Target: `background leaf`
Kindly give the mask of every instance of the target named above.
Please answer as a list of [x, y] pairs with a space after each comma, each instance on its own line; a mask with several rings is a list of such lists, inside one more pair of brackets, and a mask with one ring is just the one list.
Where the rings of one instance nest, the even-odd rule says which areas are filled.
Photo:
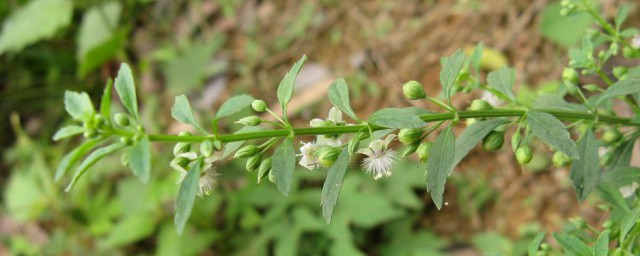
[[179, 190], [175, 205], [176, 212], [174, 217], [174, 221], [175, 225], [178, 235], [181, 235], [191, 214], [192, 209], [195, 202], [196, 194], [198, 190], [200, 174], [203, 162], [203, 159], [198, 159], [194, 164], [185, 177], [182, 182]]
[[490, 86], [496, 90], [501, 93], [514, 103], [516, 101], [516, 97], [514, 94], [512, 89], [514, 85], [516, 73], [514, 69], [505, 66], [495, 71], [489, 73], [487, 77], [487, 82]]
[[289, 72], [288, 72], [280, 83], [277, 89], [277, 96], [283, 110], [283, 113], [286, 117], [286, 107], [292, 97], [294, 88], [295, 81], [300, 70], [307, 57], [304, 54], [303, 57], [297, 62], [294, 65]]
[[242, 95], [237, 95], [230, 98], [224, 103], [220, 107], [216, 114], [216, 118], [221, 118], [229, 116], [237, 113], [250, 106], [254, 98], [246, 94], [240, 94]]
[[605, 172], [604, 180], [613, 184], [618, 187], [629, 185], [635, 181], [640, 181], [640, 168], [636, 167], [631, 167], [627, 166], [625, 167], [618, 167], [612, 170]]
[[440, 81], [443, 87], [443, 91], [446, 98], [450, 101], [450, 95], [451, 89], [461, 70], [465, 60], [465, 54], [461, 49], [457, 49], [451, 56], [449, 56], [440, 73]]
[[146, 136], [136, 143], [131, 150], [130, 159], [129, 165], [132, 170], [134, 175], [139, 178], [143, 182], [148, 182], [151, 170], [151, 147], [150, 142], [147, 136]]
[[104, 157], [113, 153], [120, 149], [125, 147], [125, 145], [121, 143], [118, 143], [100, 148], [91, 153], [80, 165], [76, 170], [72, 179], [70, 183], [65, 190], [67, 192], [71, 190], [77, 182], [88, 169], [93, 166], [96, 162]]
[[174, 105], [171, 109], [171, 115], [177, 120], [183, 123], [192, 125], [193, 127], [197, 129], [201, 132], [205, 134], [207, 133], [199, 124], [196, 119], [193, 113], [188, 100], [185, 95], [175, 96], [175, 101]]
[[350, 105], [349, 90], [345, 80], [343, 78], [339, 78], [333, 83], [332, 83], [328, 90], [328, 97], [332, 104], [343, 112], [350, 116], [353, 120], [359, 120]]
[[272, 157], [272, 172], [274, 172], [275, 178], [275, 182], [278, 188], [284, 195], [288, 195], [290, 191], [293, 184], [293, 175], [295, 168], [295, 163], [296, 159], [294, 146], [291, 138], [287, 138], [276, 148], [274, 153]]
[[580, 158], [576, 145], [573, 140], [571, 140], [569, 132], [566, 129], [563, 123], [553, 116], [547, 113], [529, 111], [527, 114], [527, 121], [534, 135], [535, 135], [543, 141], [561, 151], [573, 159], [577, 159]]
[[588, 195], [592, 192], [596, 185], [598, 177], [598, 167], [599, 163], [598, 152], [598, 143], [591, 130], [588, 128], [579, 144], [579, 152], [580, 158], [573, 161], [571, 166], [570, 177], [577, 194], [577, 196], [580, 201], [584, 201]]
[[582, 241], [578, 238], [570, 234], [566, 233], [555, 233], [554, 231], [553, 236], [561, 247], [568, 253], [578, 256], [587, 256], [592, 255], [592, 253], [588, 246]]
[[431, 149], [430, 156], [427, 162], [427, 189], [430, 193], [433, 201], [439, 210], [442, 208], [444, 190], [447, 177], [452, 167], [454, 153], [455, 151], [455, 140], [451, 127], [451, 125], [441, 132], [433, 144]]
[[132, 72], [128, 64], [122, 63], [118, 72], [118, 74], [115, 80], [115, 87], [118, 94], [123, 104], [129, 113], [140, 123], [140, 118], [138, 110], [136, 91], [135, 85], [133, 77]]
[[80, 121], [84, 121], [91, 117], [95, 111], [91, 100], [89, 96], [85, 91], [80, 93], [71, 91], [65, 91], [65, 96], [64, 101], [65, 109], [70, 116], [75, 120]]
[[455, 152], [452, 166], [456, 166], [469, 152], [476, 145], [488, 134], [498, 126], [502, 124], [509, 122], [503, 119], [491, 119], [489, 120], [481, 121], [477, 122], [470, 126], [456, 139], [455, 144]]
[[412, 108], [384, 108], [373, 113], [369, 118], [369, 123], [379, 126], [389, 128], [395, 128], [399, 129], [404, 128], [418, 128], [422, 127], [426, 124]]
[[[97, 49], [110, 42], [116, 31], [122, 8], [121, 4], [117, 1], [108, 1], [91, 7], [84, 13], [78, 34], [77, 41], [77, 49], [76, 56], [82, 65], [86, 65], [81, 73], [83, 75], [91, 71], [97, 64], [92, 64], [90, 69], [85, 62], [89, 62], [93, 61], [89, 57], [92, 50]], [[102, 57], [101, 61], [105, 61]]]
[[545, 6], [543, 10], [542, 9], [540, 24], [538, 27], [542, 35], [554, 42], [559, 44], [567, 48], [575, 46], [583, 36], [586, 30], [594, 25], [594, 19], [586, 13], [574, 13], [569, 16], [564, 16], [560, 15], [561, 7], [559, 3], [553, 3]]
[[340, 192], [343, 181], [350, 159], [347, 146], [345, 147], [341, 153], [332, 167], [328, 171], [322, 190], [321, 198], [322, 212], [327, 224], [331, 223], [331, 219], [333, 212], [333, 210], [337, 202], [338, 196]]

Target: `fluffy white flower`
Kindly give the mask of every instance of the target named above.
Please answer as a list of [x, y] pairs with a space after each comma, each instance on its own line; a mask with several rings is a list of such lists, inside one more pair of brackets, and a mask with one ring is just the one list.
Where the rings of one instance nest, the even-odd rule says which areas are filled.
[[318, 149], [318, 145], [314, 142], [310, 142], [306, 143], [304, 142], [300, 142], [304, 145], [300, 148], [301, 154], [298, 155], [302, 157], [299, 163], [302, 166], [310, 170], [312, 170], [319, 165], [319, 159], [317, 155], [316, 156], [316, 152]]
[[396, 155], [394, 150], [388, 148], [389, 143], [396, 137], [394, 134], [390, 134], [383, 140], [375, 140], [370, 143], [368, 148], [359, 149], [357, 153], [363, 154], [367, 156], [363, 161], [362, 165], [368, 174], [372, 175], [374, 179], [378, 179], [384, 176], [388, 177], [392, 175], [392, 169], [396, 161]]
[[[211, 157], [205, 158], [201, 171], [198, 184], [198, 188], [197, 195], [201, 197], [205, 195], [209, 195], [213, 190], [217, 184], [217, 178], [219, 175], [213, 165], [214, 162], [221, 158], [213, 154]], [[174, 161], [169, 164], [180, 173], [176, 184], [181, 184], [186, 176], [188, 172], [185, 168], [181, 166]], [[192, 152], [184, 153], [186, 158], [192, 161], [196, 159], [197, 155]], [[183, 156], [182, 154], [177, 157]]]

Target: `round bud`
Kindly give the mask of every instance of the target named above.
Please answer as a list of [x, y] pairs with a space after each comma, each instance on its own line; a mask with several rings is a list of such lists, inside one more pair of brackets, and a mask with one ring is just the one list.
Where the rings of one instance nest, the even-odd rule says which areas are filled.
[[413, 143], [405, 146], [405, 147], [402, 153], [402, 157], [405, 157], [417, 151], [417, 150], [420, 145], [420, 143], [419, 142], [415, 142]]
[[204, 140], [200, 145], [200, 152], [203, 156], [208, 157], [212, 156], [214, 151], [213, 142], [209, 140]]
[[532, 156], [533, 156], [531, 147], [530, 147], [527, 145], [522, 145], [524, 146], [520, 146], [516, 151], [516, 159], [519, 164], [523, 165], [528, 163], [532, 160]]
[[584, 89], [590, 92], [596, 92], [600, 89], [597, 85], [593, 84], [588, 84], [583, 86]]
[[127, 137], [121, 137], [120, 140], [121, 143], [128, 146], [128, 145], [132, 145], [133, 144], [133, 140], [132, 142], [131, 138]]
[[93, 121], [97, 127], [102, 127], [105, 123], [104, 117], [100, 114], [95, 114], [93, 117]]
[[433, 144], [430, 142], [426, 142], [419, 145], [416, 151], [418, 155], [421, 162], [425, 162], [428, 160], [430, 151]]
[[566, 82], [570, 82], [574, 84], [577, 84], [579, 81], [579, 76], [576, 70], [572, 68], [568, 67], [567, 67], [563, 69], [562, 76], [562, 80]]
[[183, 153], [189, 152], [191, 149], [191, 143], [183, 142], [178, 142], [174, 147], [173, 152], [174, 156], [177, 156]]
[[605, 221], [602, 225], [604, 227], [602, 228], [609, 229], [613, 226], [613, 222], [610, 220]]
[[217, 140], [213, 141], [213, 147], [215, 151], [220, 151], [222, 148], [222, 142], [220, 140]]
[[471, 104], [468, 108], [468, 110], [475, 111], [485, 110], [489, 110], [493, 109], [493, 106], [485, 100], [479, 99], [474, 99]]
[[416, 129], [401, 129], [398, 134], [398, 138], [401, 143], [405, 145], [408, 145], [419, 140], [423, 132], [423, 130], [419, 128], [414, 128]]
[[493, 131], [483, 138], [483, 149], [489, 151], [496, 151], [500, 149], [504, 143], [504, 133], [502, 132]]
[[622, 137], [623, 136], [621, 132], [619, 130], [615, 129], [607, 129], [602, 136], [602, 140], [609, 145], [614, 144], [619, 141]]
[[188, 131], [183, 131], [179, 133], [178, 136], [191, 136], [192, 134]]
[[329, 167], [333, 165], [337, 159], [341, 152], [341, 149], [338, 147], [322, 146], [318, 149], [317, 153], [319, 162], [319, 164], [324, 167]]
[[553, 156], [552, 158], [552, 162], [555, 167], [563, 167], [567, 165], [571, 162], [571, 158], [562, 152], [560, 151], [556, 151]]
[[272, 166], [272, 162], [271, 158], [270, 158], [263, 160], [260, 164], [258, 170], [258, 178], [257, 183], [259, 184], [263, 178], [267, 176], [271, 170]]
[[518, 149], [520, 144], [521, 144], [521, 136], [520, 132], [516, 132], [512, 135], [511, 140], [511, 145], [514, 152]]
[[85, 127], [84, 136], [84, 137], [89, 138], [93, 138], [97, 137], [98, 133], [96, 129], [86, 129]]
[[246, 126], [256, 126], [260, 124], [262, 120], [259, 117], [255, 116], [250, 116], [239, 119], [238, 121], [235, 122]]
[[140, 141], [143, 137], [144, 136], [140, 134], [136, 134], [135, 136], [134, 134], [133, 140], [136, 142]]
[[549, 244], [547, 243], [541, 243], [540, 248], [545, 251], [549, 251], [551, 248]]
[[252, 101], [251, 105], [254, 110], [254, 111], [258, 112], [262, 112], [266, 111], [267, 107], [266, 103], [262, 100], [257, 100], [257, 99]]
[[416, 81], [409, 81], [403, 85], [403, 92], [406, 97], [411, 100], [424, 99], [426, 96], [423, 86], [418, 82]]
[[241, 148], [235, 153], [234, 158], [242, 158], [254, 156], [257, 152], [258, 154], [258, 147], [255, 145], [248, 145]]
[[118, 126], [125, 127], [129, 125], [130, 125], [130, 121], [129, 117], [125, 114], [121, 113], [116, 113], [114, 117], [114, 121]]
[[257, 170], [258, 170], [259, 167], [261, 163], [261, 157], [260, 155], [257, 155], [250, 157], [247, 161], [245, 166], [247, 171], [251, 172]]

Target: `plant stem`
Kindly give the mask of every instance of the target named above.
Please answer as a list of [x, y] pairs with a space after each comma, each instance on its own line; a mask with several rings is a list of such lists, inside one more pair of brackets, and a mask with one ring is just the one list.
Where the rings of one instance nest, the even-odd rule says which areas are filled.
[[[372, 131], [381, 130], [386, 128], [373, 125], [362, 124], [362, 125], [341, 126], [329, 127], [310, 127], [286, 129], [279, 129], [233, 134], [226, 134], [218, 135], [218, 139], [223, 142], [240, 141], [290, 136], [293, 131], [293, 135], [315, 135], [336, 134], [357, 133], [364, 129], [371, 128]], [[598, 115], [582, 112], [559, 110], [543, 109], [531, 110], [550, 114], [562, 120], [568, 121], [583, 120], [596, 120], [602, 123], [616, 124], [624, 126], [631, 126], [640, 127], [640, 124], [634, 123], [628, 118], [623, 118], [607, 115]], [[520, 109], [494, 109], [490, 110], [468, 111], [461, 111], [457, 112], [458, 118], [462, 119], [473, 118], [502, 117], [521, 117], [525, 115], [528, 110]], [[178, 142], [200, 142], [214, 137], [210, 136], [185, 136], [152, 134], [148, 136], [151, 141]], [[432, 113], [421, 115], [420, 118], [426, 122], [435, 122], [454, 119], [457, 113]], [[121, 134], [125, 131], [120, 131], [116, 134]]]

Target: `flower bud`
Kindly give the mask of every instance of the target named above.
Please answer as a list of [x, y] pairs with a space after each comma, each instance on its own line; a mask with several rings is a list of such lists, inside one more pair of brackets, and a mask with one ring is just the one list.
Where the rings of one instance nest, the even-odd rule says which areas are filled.
[[593, 84], [588, 84], [583, 86], [584, 89], [590, 92], [596, 92], [600, 89], [597, 85]]
[[255, 145], [248, 145], [241, 148], [235, 153], [234, 158], [241, 158], [250, 157], [258, 153], [258, 147]]
[[254, 110], [254, 111], [258, 112], [262, 112], [266, 111], [267, 105], [266, 107], [266, 103], [262, 100], [259, 100], [257, 99], [252, 101], [251, 105]]
[[426, 97], [426, 95], [422, 85], [419, 82], [415, 81], [409, 81], [403, 85], [403, 92], [406, 97], [411, 100], [413, 100], [422, 99]]
[[420, 143], [419, 142], [416, 142], [406, 145], [402, 153], [402, 157], [405, 157], [417, 151], [417, 150], [420, 145]]
[[174, 146], [173, 151], [174, 156], [177, 156], [183, 153], [189, 152], [191, 149], [191, 143], [185, 142], [179, 142]]
[[552, 158], [552, 162], [555, 167], [562, 167], [567, 165], [571, 162], [571, 158], [562, 152], [560, 151], [556, 151], [553, 156]]
[[104, 117], [100, 114], [95, 114], [92, 119], [93, 123], [97, 126], [95, 127], [102, 127], [105, 123]]
[[341, 152], [341, 148], [338, 147], [322, 146], [317, 150], [318, 159], [319, 164], [324, 167], [329, 167], [333, 165], [337, 159]]
[[607, 144], [610, 145], [614, 144], [619, 141], [622, 137], [622, 133], [619, 130], [615, 129], [607, 129], [602, 136], [602, 140]]
[[246, 165], [245, 166], [247, 171], [251, 172], [257, 170], [258, 170], [259, 167], [261, 163], [261, 157], [260, 155], [256, 155], [251, 157], [246, 161]]
[[133, 140], [136, 142], [140, 141], [143, 137], [143, 135], [141, 134], [136, 134], [135, 136], [134, 134]]
[[242, 118], [239, 120], [235, 122], [246, 126], [256, 126], [260, 124], [262, 120], [259, 117], [255, 116], [250, 116]]
[[411, 144], [416, 141], [419, 140], [423, 132], [423, 130], [419, 128], [415, 128], [413, 129], [401, 129], [398, 134], [398, 138], [401, 143], [405, 145], [407, 145]]
[[123, 127], [130, 125], [130, 121], [129, 117], [125, 114], [121, 113], [116, 113], [114, 117], [114, 120], [117, 125]]
[[545, 251], [549, 251], [551, 248], [549, 244], [547, 243], [542, 243], [540, 246], [541, 249]]
[[471, 104], [468, 108], [468, 110], [475, 111], [485, 110], [489, 110], [493, 109], [493, 106], [485, 100], [481, 99], [474, 99]]
[[524, 145], [517, 148], [516, 153], [516, 159], [519, 164], [523, 165], [529, 163], [532, 159], [532, 149], [528, 145]]
[[574, 84], [577, 84], [579, 81], [579, 76], [576, 70], [572, 68], [568, 67], [567, 67], [563, 69], [562, 76], [562, 80], [566, 82], [570, 82]]
[[269, 171], [268, 173], [268, 177], [269, 181], [275, 184], [276, 179], [275, 174], [273, 171]]
[[209, 140], [204, 140], [200, 145], [200, 152], [203, 156], [208, 157], [212, 156], [214, 151], [213, 142]]
[[121, 143], [128, 146], [133, 144], [133, 140], [132, 142], [131, 138], [127, 137], [121, 137], [120, 140]]
[[521, 136], [520, 132], [516, 132], [512, 135], [511, 140], [511, 145], [514, 152], [518, 149], [521, 142]]
[[84, 135], [84, 137], [89, 138], [93, 138], [97, 137], [98, 133], [96, 129], [88, 128], [90, 129], [85, 128]]
[[222, 142], [220, 140], [217, 140], [213, 141], [213, 147], [215, 151], [220, 151], [222, 148]]
[[421, 162], [425, 162], [428, 160], [430, 151], [433, 144], [430, 142], [426, 142], [419, 145], [416, 151], [418, 155]]
[[609, 229], [613, 226], [613, 222], [610, 220], [605, 221], [602, 225], [604, 227], [602, 228]]
[[272, 166], [272, 162], [271, 158], [270, 158], [263, 160], [260, 164], [258, 170], [258, 174], [257, 183], [259, 184], [263, 178], [267, 176], [271, 170]]
[[488, 134], [488, 135], [484, 137], [483, 142], [483, 149], [489, 151], [496, 151], [500, 149], [504, 143], [504, 133], [502, 132], [493, 131]]

